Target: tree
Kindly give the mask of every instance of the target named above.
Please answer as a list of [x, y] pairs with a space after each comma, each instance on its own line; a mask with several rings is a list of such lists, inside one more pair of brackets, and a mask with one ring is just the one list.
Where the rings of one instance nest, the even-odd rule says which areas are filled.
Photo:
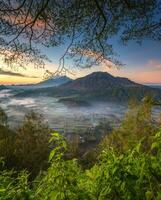
[[14, 164], [14, 146], [15, 132], [9, 128], [8, 123], [8, 119], [7, 115], [3, 109], [1, 107], [0, 110], [0, 158], [4, 158], [3, 159], [5, 163], [5, 166], [8, 168], [12, 168]]
[[124, 118], [119, 128], [114, 129], [111, 134], [107, 135], [102, 141], [100, 145], [100, 149], [109, 148], [113, 147], [116, 151], [120, 153], [125, 152], [131, 148], [135, 146], [138, 141], [142, 140], [142, 150], [145, 151], [150, 151], [151, 144], [153, 133], [154, 135], [159, 128], [159, 125], [155, 122], [152, 116], [153, 99], [152, 98], [147, 96], [139, 103], [134, 100], [130, 101], [129, 105], [129, 109]]
[[15, 141], [15, 155], [17, 163], [16, 168], [19, 170], [25, 169], [29, 171], [31, 174], [31, 178], [38, 174], [40, 170], [43, 170], [46, 166], [47, 168], [48, 160], [48, 155], [50, 150], [49, 147], [49, 142], [50, 130], [47, 124], [44, 120], [42, 116], [32, 111], [25, 115], [25, 117], [22, 126], [18, 129]]
[[44, 67], [44, 59], [48, 59], [39, 50], [41, 45], [48, 47], [51, 46], [57, 46], [65, 43], [69, 43], [66, 48], [64, 54], [60, 59], [59, 67], [57, 72], [61, 73], [65, 69], [64, 62], [66, 57], [71, 56], [73, 59], [75, 65], [79, 67], [90, 67], [95, 64], [99, 64], [102, 62], [108, 66], [112, 66], [111, 62], [117, 65], [120, 65], [113, 53], [112, 47], [109, 41], [113, 36], [118, 35], [124, 43], [132, 39], [139, 40], [146, 38], [150, 38], [156, 40], [161, 40], [161, 16], [160, 12], [161, 0], [155, 0], [138, 1], [132, 0], [92, 0], [88, 1], [84, 0], [61, 0], [11, 0], [0, 0], [0, 31], [1, 35], [0, 40], [0, 52], [3, 57], [5, 62], [14, 64], [17, 63], [23, 66], [23, 62], [28, 63], [35, 63], [36, 66], [40, 67]]
[[0, 125], [5, 126], [7, 125], [7, 121], [8, 119], [6, 114], [4, 110], [0, 107]]

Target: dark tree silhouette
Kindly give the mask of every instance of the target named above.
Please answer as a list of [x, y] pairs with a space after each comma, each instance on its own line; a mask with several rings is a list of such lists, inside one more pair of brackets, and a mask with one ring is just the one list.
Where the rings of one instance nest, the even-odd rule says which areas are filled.
[[113, 36], [118, 35], [121, 40], [125, 43], [132, 39], [140, 41], [145, 38], [149, 38], [161, 41], [161, 0], [95, 0], [15, 0], [0, 0], [0, 53], [6, 63], [18, 64], [22, 66], [32, 62], [38, 67], [44, 67], [44, 61], [48, 58], [40, 52], [41, 46], [57, 46], [68, 43], [63, 55], [60, 59], [59, 67], [57, 71], [59, 73], [66, 70], [64, 63], [65, 59], [69, 57], [73, 59], [75, 67], [89, 67], [102, 63], [102, 62], [108, 66], [110, 66], [110, 61], [116, 65], [120, 65], [115, 56], [109, 41]]

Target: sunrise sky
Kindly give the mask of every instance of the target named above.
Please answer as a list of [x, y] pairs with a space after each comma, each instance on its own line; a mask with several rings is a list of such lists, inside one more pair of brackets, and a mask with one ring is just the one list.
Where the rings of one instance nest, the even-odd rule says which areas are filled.
[[[66, 74], [74, 79], [79, 77], [84, 76], [94, 71], [106, 71], [110, 73], [115, 76], [119, 76], [126, 77], [130, 79], [139, 83], [148, 83], [161, 84], [161, 43], [159, 42], [147, 40], [143, 41], [142, 46], [133, 41], [128, 44], [129, 45], [124, 46], [120, 44], [117, 40], [113, 40], [112, 42], [115, 52], [117, 52], [118, 56], [117, 58], [126, 65], [119, 69], [113, 68], [109, 68], [103, 65], [97, 66], [90, 69], [73, 69], [75, 75]], [[14, 70], [6, 66], [1, 62], [0, 65], [0, 84], [21, 84], [36, 83], [42, 81], [45, 69], [34, 69], [31, 64], [26, 70], [22, 69], [18, 69]], [[56, 48], [42, 49], [42, 51], [46, 53], [52, 61], [52, 63], [47, 63], [45, 68], [51, 71], [55, 71], [58, 65], [59, 58], [60, 58], [64, 51], [63, 47]], [[70, 60], [66, 64], [70, 64]]]

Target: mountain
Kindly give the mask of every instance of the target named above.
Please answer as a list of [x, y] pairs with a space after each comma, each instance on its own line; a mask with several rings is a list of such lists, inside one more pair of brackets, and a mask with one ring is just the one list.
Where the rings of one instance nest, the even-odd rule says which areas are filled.
[[67, 83], [62, 85], [61, 87], [66, 88], [68, 88], [80, 90], [90, 90], [105, 89], [116, 86], [120, 86], [129, 87], [138, 86], [140, 85], [126, 78], [116, 77], [113, 76], [106, 72], [94, 72], [84, 77], [76, 79], [76, 80]]
[[[161, 99], [161, 90], [156, 88], [153, 88], [136, 83], [126, 78], [119, 77], [115, 77], [105, 72], [95, 72], [93, 73], [88, 75], [84, 77], [79, 78], [75, 80], [69, 81], [63, 84], [56, 87], [51, 87], [38, 89], [34, 91], [31, 95], [45, 95], [52, 96], [58, 98], [60, 102], [67, 103], [86, 105], [88, 105], [89, 102], [94, 101], [103, 101], [114, 102], [125, 103], [131, 99], [134, 98], [140, 100], [145, 96], [149, 94], [153, 96], [157, 99]], [[21, 93], [20, 96], [25, 96], [29, 95], [29, 93]]]
[[60, 98], [61, 96], [60, 101], [66, 102], [64, 101], [79, 100], [95, 101], [99, 100], [101, 101], [120, 102], [126, 102], [133, 98], [140, 100], [141, 99], [145, 96], [147, 95], [151, 95], [155, 97], [157, 99], [161, 99], [161, 90], [159, 89], [153, 88], [136, 83], [126, 78], [119, 77], [115, 77], [108, 73], [104, 72], [95, 72], [93, 73], [81, 78], [79, 78], [71, 82], [64, 84], [59, 87], [59, 91], [55, 92]]
[[73, 79], [68, 78], [70, 77], [64, 76], [55, 76], [57, 77], [53, 77], [49, 79], [48, 79], [36, 84], [19, 85], [15, 85], [7, 86], [12, 89], [25, 90], [32, 90], [46, 88], [50, 87], [54, 87], [58, 86], [62, 84], [64, 84], [72, 80]]
[[58, 76], [51, 78], [47, 80], [41, 82], [35, 85], [38, 87], [53, 87], [61, 85], [66, 83], [72, 80], [73, 79], [68, 78], [70, 77], [64, 76]]

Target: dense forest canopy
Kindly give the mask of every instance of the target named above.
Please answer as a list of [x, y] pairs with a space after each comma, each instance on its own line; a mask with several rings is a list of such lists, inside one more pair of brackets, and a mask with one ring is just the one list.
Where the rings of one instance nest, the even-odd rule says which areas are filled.
[[82, 67], [90, 67], [102, 62], [108, 66], [111, 66], [111, 62], [118, 66], [121, 63], [117, 60], [109, 41], [114, 35], [119, 35], [120, 40], [124, 43], [134, 39], [134, 40], [141, 41], [146, 38], [148, 38], [161, 41], [161, 11], [161, 0], [144, 0], [139, 1], [133, 0], [92, 0], [88, 1], [84, 0], [0, 0], [0, 53], [3, 57], [4, 61], [9, 64], [16, 65], [26, 66], [29, 63], [33, 63], [38, 67], [43, 67], [46, 59], [48, 59], [46, 55], [42, 55], [40, 48], [52, 46], [57, 46], [65, 44], [66, 48], [64, 51], [64, 55], [60, 58], [58, 73], [65, 69], [64, 61], [68, 57], [72, 58], [75, 66]]

